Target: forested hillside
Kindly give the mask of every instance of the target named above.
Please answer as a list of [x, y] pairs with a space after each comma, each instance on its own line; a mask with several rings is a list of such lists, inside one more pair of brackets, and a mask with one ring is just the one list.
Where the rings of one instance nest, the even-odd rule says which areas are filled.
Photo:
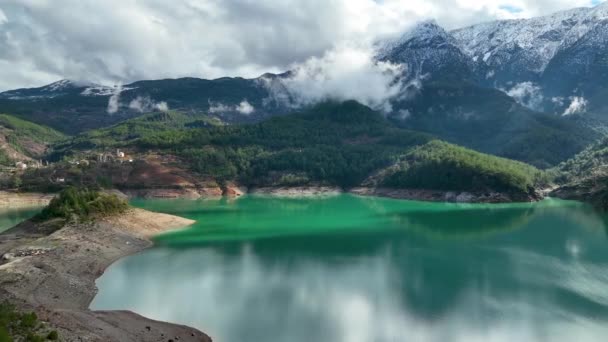
[[[271, 186], [291, 186], [317, 184], [332, 185], [348, 188], [360, 185], [374, 173], [406, 161], [412, 162], [411, 167], [402, 168], [399, 175], [392, 176], [386, 183], [396, 187], [422, 188], [439, 190], [529, 192], [541, 181], [542, 172], [525, 164], [478, 153], [446, 143], [437, 142], [433, 136], [396, 127], [377, 112], [354, 101], [341, 103], [324, 103], [304, 111], [290, 115], [275, 117], [261, 123], [242, 125], [196, 127], [188, 128], [180, 115], [165, 116], [161, 124], [138, 119], [106, 129], [80, 135], [60, 146], [56, 151], [65, 158], [81, 158], [92, 151], [119, 147], [140, 155], [153, 151], [176, 156], [193, 172], [203, 177], [211, 177], [220, 182], [234, 181], [250, 187]], [[420, 177], [429, 167], [434, 171], [426, 177]], [[450, 184], [441, 176], [450, 174]]]
[[5, 114], [0, 114], [0, 164], [11, 165], [17, 161], [23, 161], [31, 159], [42, 158], [47, 152], [50, 145], [59, 141], [66, 136], [50, 128], [39, 125]]

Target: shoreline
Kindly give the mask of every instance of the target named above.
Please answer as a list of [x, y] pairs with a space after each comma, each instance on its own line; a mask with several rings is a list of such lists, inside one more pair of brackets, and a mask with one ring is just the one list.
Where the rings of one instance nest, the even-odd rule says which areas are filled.
[[[231, 184], [222, 189], [215, 189], [211, 191], [207, 189], [160, 189], [156, 188], [146, 189], [138, 189], [110, 190], [121, 197], [132, 199], [136, 198], [151, 199], [212, 199], [225, 197], [234, 198], [249, 194], [274, 196], [288, 198], [306, 198], [335, 196], [341, 194], [353, 194], [361, 196], [372, 196], [396, 199], [435, 202], [458, 203], [527, 203], [541, 200], [547, 195], [548, 191], [541, 190], [535, 195], [526, 195], [522, 194], [516, 197], [506, 193], [494, 192], [475, 193], [464, 191], [451, 191], [416, 189], [379, 188], [375, 187], [358, 187], [347, 189], [334, 186], [279, 186], [247, 188]], [[47, 205], [56, 194], [32, 193], [21, 193], [6, 191], [0, 191], [0, 208], [27, 208]]]
[[0, 234], [0, 299], [10, 301], [22, 310], [34, 311], [40, 319], [59, 332], [61, 340], [68, 341], [86, 340], [93, 341], [212, 341], [207, 335], [193, 328], [149, 319], [129, 311], [92, 311], [89, 307], [97, 292], [96, 281], [110, 265], [122, 258], [142, 251], [152, 246], [151, 237], [160, 233], [183, 228], [195, 221], [170, 215], [150, 212], [140, 209], [130, 209], [127, 213], [113, 217], [101, 219], [92, 223], [70, 223], [49, 234], [45, 233], [63, 223], [59, 219], [40, 224], [26, 221]]
[[359, 187], [348, 190], [348, 193], [363, 196], [372, 196], [396, 199], [430, 202], [459, 203], [483, 204], [486, 203], [525, 203], [538, 202], [545, 197], [541, 195], [534, 197], [530, 196], [526, 198], [513, 198], [510, 194], [496, 192], [478, 193], [474, 193], [463, 191], [444, 191], [417, 189], [372, 188], [366, 187]]
[[0, 191], [0, 208], [15, 209], [27, 208], [34, 207], [44, 206], [48, 205], [51, 200], [55, 197], [55, 194], [48, 193], [28, 192], [17, 192], [2, 190], [4, 191]]
[[209, 193], [198, 193], [194, 195], [190, 192], [184, 192], [173, 190], [169, 196], [165, 191], [156, 189], [132, 191], [126, 191], [124, 195], [130, 198], [159, 199], [209, 199], [226, 197], [234, 198], [246, 195], [266, 195], [281, 198], [306, 198], [335, 196], [341, 194], [352, 194], [362, 196], [372, 196], [396, 199], [435, 202], [458, 203], [528, 203], [542, 200], [545, 196], [540, 193], [536, 195], [521, 195], [516, 198], [506, 193], [493, 192], [475, 193], [463, 191], [449, 191], [414, 189], [381, 188], [371, 187], [357, 187], [349, 189], [345, 189], [333, 186], [280, 186], [248, 188], [231, 185], [221, 192]]

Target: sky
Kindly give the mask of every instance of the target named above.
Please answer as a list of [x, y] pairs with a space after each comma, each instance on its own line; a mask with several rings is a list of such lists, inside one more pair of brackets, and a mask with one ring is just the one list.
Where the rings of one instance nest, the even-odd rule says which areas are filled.
[[[377, 41], [397, 36], [420, 20], [433, 19], [448, 30], [490, 20], [534, 17], [576, 7], [593, 6], [601, 1], [595, 0], [171, 0], [0, 0], [0, 91], [17, 88], [39, 86], [63, 79], [109, 84], [128, 83], [136, 80], [184, 77], [216, 78], [226, 76], [256, 77], [266, 72], [280, 72], [317, 62], [328, 56], [335, 59], [345, 50], [353, 50], [355, 58]], [[342, 57], [339, 63], [349, 63], [348, 56]]]

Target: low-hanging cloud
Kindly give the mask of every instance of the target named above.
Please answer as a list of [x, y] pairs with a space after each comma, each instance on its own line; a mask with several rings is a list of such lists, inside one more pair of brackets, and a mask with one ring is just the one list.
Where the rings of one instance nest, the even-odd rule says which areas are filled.
[[569, 106], [562, 115], [565, 116], [576, 114], [584, 113], [587, 110], [588, 102], [584, 97], [574, 96], [570, 98], [571, 102]]
[[244, 98], [238, 105], [229, 105], [219, 102], [214, 102], [209, 99], [209, 113], [216, 114], [226, 113], [231, 112], [237, 112], [244, 115], [249, 115], [255, 112], [255, 107], [251, 104]]
[[255, 110], [255, 108], [246, 100], [241, 101], [237, 107], [236, 105], [236, 111], [242, 114], [247, 115], [248, 115], [254, 112]]
[[[296, 107], [315, 103], [326, 100], [336, 100], [341, 101], [354, 99], [370, 107], [387, 113], [392, 111], [391, 100], [401, 93], [404, 86], [401, 78], [406, 70], [404, 66], [387, 62], [380, 62], [375, 60], [375, 51], [370, 47], [346, 45], [332, 50], [320, 58], [314, 57], [301, 64], [294, 65], [290, 76], [281, 80], [283, 86], [280, 90], [287, 91], [289, 95], [276, 94], [272, 96], [290, 100], [292, 106]], [[277, 89], [269, 88], [271, 92]]]
[[[295, 63], [302, 63], [312, 57], [320, 58], [335, 47], [350, 41], [372, 41], [396, 35], [417, 21], [432, 18], [447, 29], [461, 27], [489, 20], [536, 16], [566, 9], [595, 4], [595, 0], [525, 0], [509, 1], [510, 7], [504, 7], [504, 1], [490, 0], [331, 0], [264, 0], [256, 1], [234, 0], [178, 0], [168, 1], [81, 0], [1, 0], [0, 5], [0, 90], [43, 85], [63, 78], [109, 84], [121, 81], [126, 84], [137, 80], [187, 76], [209, 78], [228, 76], [256, 77], [266, 72], [283, 72]], [[205, 39], [201, 39], [200, 32], [205, 32]]]
[[526, 107], [533, 110], [542, 110], [542, 106], [544, 99], [541, 87], [532, 82], [524, 82], [517, 84], [509, 90], [504, 90], [508, 95], [517, 101], [517, 102]]
[[165, 112], [169, 110], [168, 104], [164, 101], [157, 102], [153, 100], [149, 97], [138, 96], [138, 97], [134, 99], [130, 102], [128, 107], [133, 110], [140, 112], [140, 113], [156, 111], [160, 111]]
[[119, 110], [120, 106], [120, 96], [122, 92], [122, 83], [118, 83], [115, 87], [113, 92], [108, 101], [107, 112], [109, 114], [113, 114], [117, 112]]

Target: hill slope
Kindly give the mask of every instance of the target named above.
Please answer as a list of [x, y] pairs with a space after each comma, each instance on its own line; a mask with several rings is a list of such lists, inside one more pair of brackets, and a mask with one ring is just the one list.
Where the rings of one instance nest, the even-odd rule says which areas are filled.
[[[396, 166], [416, 155], [416, 167], [399, 169], [412, 177], [429, 161], [437, 172], [452, 174], [454, 182], [449, 188], [441, 178], [433, 177], [419, 178], [417, 184], [392, 182], [391, 186], [450, 191], [494, 191], [507, 193], [518, 199], [531, 198], [535, 185], [542, 181], [543, 173], [531, 166], [474, 152], [445, 143], [433, 142], [433, 136], [395, 127], [380, 114], [354, 101], [342, 103], [325, 103], [295, 114], [277, 117], [256, 124], [195, 128], [187, 130], [167, 128], [163, 131], [150, 132], [133, 140], [119, 140], [112, 143], [114, 147], [119, 146], [137, 156], [152, 153], [177, 156], [183, 165], [203, 179], [213, 178], [220, 183], [235, 182], [249, 187], [327, 185], [349, 188], [362, 185], [372, 174], [382, 174], [380, 183], [392, 176]], [[73, 139], [77, 144], [64, 146], [63, 152], [72, 154], [72, 158], [86, 158], [94, 155], [95, 141], [84, 142], [89, 134]], [[92, 159], [89, 168], [97, 168]], [[79, 152], [78, 146], [87, 146]], [[98, 149], [105, 149], [106, 143]]]
[[16, 161], [24, 161], [32, 159], [40, 158], [46, 154], [50, 145], [64, 139], [64, 135], [50, 128], [38, 125], [7, 114], [0, 114], [0, 164], [12, 164]]
[[554, 171], [557, 175], [556, 179], [562, 186], [553, 192], [552, 196], [569, 199], [585, 201], [591, 203], [600, 208], [604, 209], [608, 209], [608, 139], [604, 139], [598, 143], [588, 148], [573, 158], [559, 165]]
[[518, 104], [511, 98], [502, 92], [494, 89], [482, 88], [470, 83], [446, 82], [434, 82], [425, 85], [418, 95], [410, 101], [399, 103], [396, 107], [408, 113], [406, 118], [393, 116], [395, 124], [408, 129], [430, 133], [444, 140], [482, 152], [526, 162], [541, 168], [548, 168], [570, 158], [601, 137], [601, 135], [576, 121], [530, 110]]

